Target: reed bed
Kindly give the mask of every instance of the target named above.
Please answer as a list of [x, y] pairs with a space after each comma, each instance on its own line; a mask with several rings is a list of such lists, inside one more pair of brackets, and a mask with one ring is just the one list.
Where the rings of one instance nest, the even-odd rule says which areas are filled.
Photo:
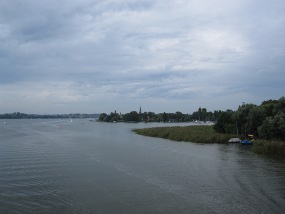
[[277, 141], [263, 140], [256, 140], [253, 145], [253, 151], [259, 154], [274, 155], [285, 155], [285, 142], [281, 141]]
[[[169, 127], [160, 127], [152, 128], [136, 129], [132, 130], [136, 133], [141, 135], [161, 138], [168, 139], [176, 141], [181, 141], [199, 143], [210, 143], [227, 144], [229, 139], [235, 137], [234, 135], [225, 134], [217, 133], [213, 128], [213, 126], [207, 126], [203, 125], [201, 126]], [[281, 141], [257, 140], [255, 140], [252, 149], [255, 153], [269, 155], [280, 155], [285, 156], [285, 142]]]
[[235, 136], [231, 135], [218, 133], [213, 129], [213, 126], [209, 126], [204, 125], [200, 126], [196, 126], [174, 127], [158, 127], [154, 128], [134, 129], [133, 131], [138, 134], [146, 136], [156, 137], [168, 139], [176, 141], [182, 141], [200, 143], [220, 143], [218, 144], [228, 143], [228, 140]]

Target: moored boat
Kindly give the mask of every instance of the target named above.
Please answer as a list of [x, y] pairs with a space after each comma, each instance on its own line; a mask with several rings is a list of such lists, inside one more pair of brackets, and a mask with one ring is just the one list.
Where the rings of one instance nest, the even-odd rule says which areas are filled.
[[232, 138], [227, 142], [232, 143], [240, 143], [241, 141], [241, 139], [237, 138]]
[[240, 143], [243, 145], [252, 145], [253, 144], [252, 141], [248, 140], [242, 140]]

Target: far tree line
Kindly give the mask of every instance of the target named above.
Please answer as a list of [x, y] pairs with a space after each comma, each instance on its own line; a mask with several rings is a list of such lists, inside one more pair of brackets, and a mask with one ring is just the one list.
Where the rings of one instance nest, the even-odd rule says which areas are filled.
[[132, 111], [130, 112], [125, 114], [117, 113], [116, 111], [109, 114], [103, 113], [101, 113], [99, 117], [99, 121], [106, 122], [181, 122], [200, 121], [204, 122], [209, 121], [213, 121], [213, 122], [217, 120], [222, 111], [216, 111], [212, 112], [210, 111], [208, 112], [206, 108], [202, 108], [200, 107], [199, 109], [191, 114], [183, 114], [182, 112], [178, 111], [174, 113], [166, 113], [166, 112], [155, 114], [157, 113], [151, 112]]

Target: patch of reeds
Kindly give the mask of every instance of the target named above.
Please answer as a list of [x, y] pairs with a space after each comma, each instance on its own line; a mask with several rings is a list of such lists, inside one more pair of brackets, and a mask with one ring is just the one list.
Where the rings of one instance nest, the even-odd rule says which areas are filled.
[[[156, 137], [168, 139], [176, 141], [180, 141], [200, 143], [228, 143], [229, 139], [236, 136], [225, 134], [217, 133], [213, 128], [213, 126], [187, 126], [185, 127], [158, 127], [154, 128], [134, 129], [133, 131], [138, 134], [146, 136]], [[285, 156], [285, 142], [281, 141], [273, 141], [258, 139], [260, 140], [255, 140], [252, 147], [253, 151], [259, 154], [272, 155], [280, 155]]]
[[281, 141], [262, 140], [261, 140], [256, 140], [253, 145], [253, 151], [260, 154], [273, 155], [279, 154], [281, 155], [285, 155], [285, 142]]
[[174, 127], [158, 127], [154, 128], [134, 129], [133, 131], [138, 134], [147, 136], [163, 138], [172, 140], [177, 141], [182, 141], [200, 143], [228, 143], [228, 140], [234, 136], [226, 134], [217, 133], [213, 128], [213, 126], [208, 126], [202, 125], [204, 126], [196, 126]]

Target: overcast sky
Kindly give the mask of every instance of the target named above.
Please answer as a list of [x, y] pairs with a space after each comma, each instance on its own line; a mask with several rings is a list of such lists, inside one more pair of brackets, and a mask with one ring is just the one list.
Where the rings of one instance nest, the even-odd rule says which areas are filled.
[[134, 110], [138, 111], [141, 104], [142, 111], [191, 113], [200, 107], [204, 107], [211, 111], [216, 110], [237, 109], [242, 102], [259, 104], [266, 99], [278, 99], [285, 94], [285, 1], [279, 0], [103, 0], [0, 0], [0, 113], [13, 112], [36, 113], [98, 113], [115, 111], [124, 113]]

